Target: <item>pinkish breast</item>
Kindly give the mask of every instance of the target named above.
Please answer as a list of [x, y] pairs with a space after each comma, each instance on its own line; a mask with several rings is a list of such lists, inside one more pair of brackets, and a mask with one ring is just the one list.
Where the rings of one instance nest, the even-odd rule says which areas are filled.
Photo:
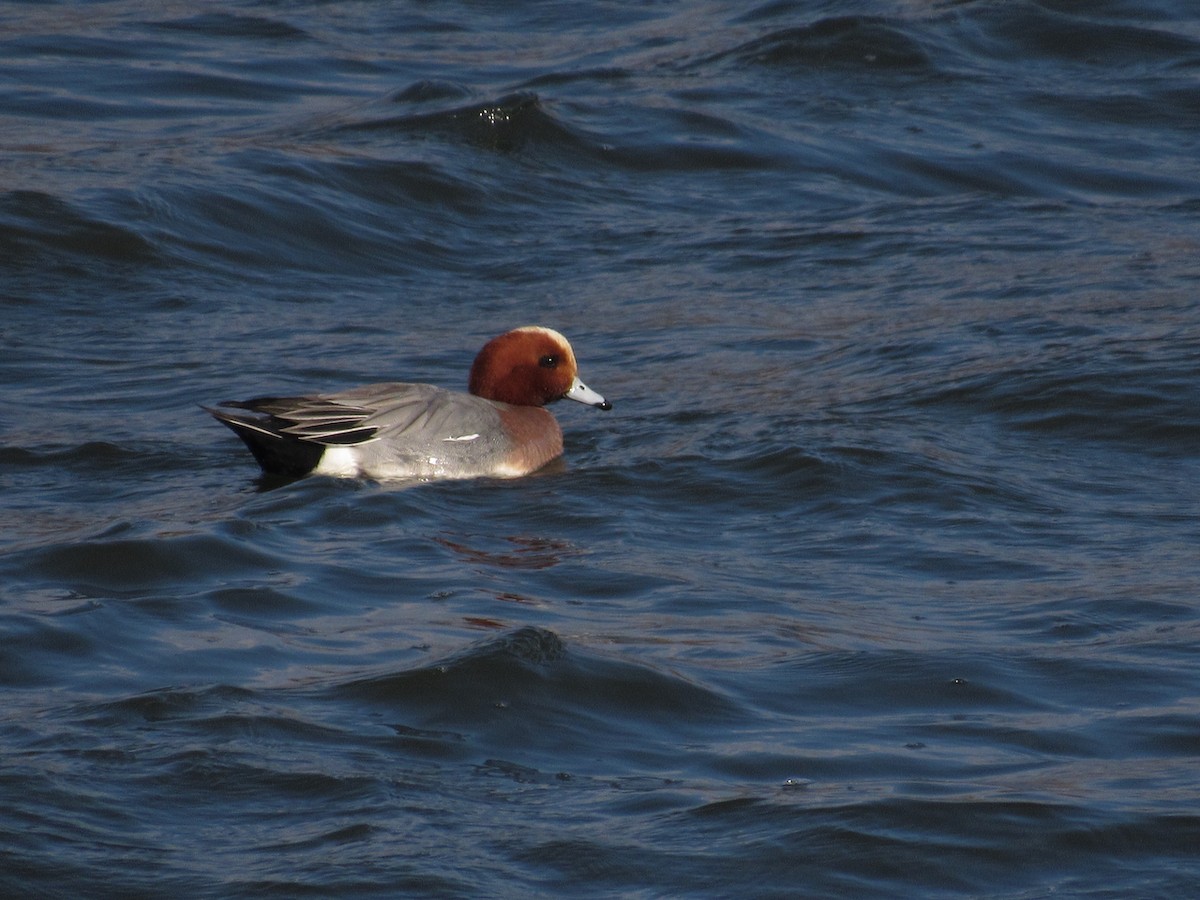
[[512, 469], [514, 475], [527, 474], [537, 470], [562, 454], [563, 450], [562, 432], [554, 416], [541, 407], [510, 406], [500, 409], [501, 424], [509, 438], [512, 449], [505, 459], [505, 466]]

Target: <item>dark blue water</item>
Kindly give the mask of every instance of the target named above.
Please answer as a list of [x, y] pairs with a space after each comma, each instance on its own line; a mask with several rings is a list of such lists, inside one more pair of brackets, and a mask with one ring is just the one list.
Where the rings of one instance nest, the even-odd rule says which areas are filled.
[[[1185, 897], [1200, 886], [1200, 17], [1190, 0], [907, 2], [148, 3], [120, 0], [0, 6], [0, 895], [17, 897], [770, 896]], [[528, 479], [396, 486], [320, 479], [264, 485], [248, 453], [197, 404], [403, 378], [462, 388], [473, 353], [494, 333], [533, 322], [570, 336], [587, 383], [615, 402], [613, 413], [561, 408], [566, 464]]]

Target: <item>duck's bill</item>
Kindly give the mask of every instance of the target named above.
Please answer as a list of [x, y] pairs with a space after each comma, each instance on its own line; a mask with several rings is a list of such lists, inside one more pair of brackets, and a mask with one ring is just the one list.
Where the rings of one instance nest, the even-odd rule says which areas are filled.
[[576, 376], [569, 390], [564, 394], [565, 398], [597, 407], [603, 410], [612, 410], [612, 404], [599, 394], [589, 388], [580, 381]]

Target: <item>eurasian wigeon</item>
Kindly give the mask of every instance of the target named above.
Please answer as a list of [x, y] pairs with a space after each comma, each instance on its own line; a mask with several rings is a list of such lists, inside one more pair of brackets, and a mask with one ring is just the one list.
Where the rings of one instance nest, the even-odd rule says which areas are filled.
[[533, 473], [563, 453], [562, 432], [555, 418], [543, 405], [565, 397], [609, 411], [611, 404], [580, 381], [573, 349], [560, 333], [545, 327], [527, 326], [502, 334], [483, 345], [471, 368], [467, 394], [420, 383], [379, 383], [340, 392], [303, 397], [268, 397], [221, 403], [222, 409], [205, 408], [244, 441], [265, 472], [296, 477], [310, 474], [381, 479], [447, 479], [486, 476], [510, 478]]

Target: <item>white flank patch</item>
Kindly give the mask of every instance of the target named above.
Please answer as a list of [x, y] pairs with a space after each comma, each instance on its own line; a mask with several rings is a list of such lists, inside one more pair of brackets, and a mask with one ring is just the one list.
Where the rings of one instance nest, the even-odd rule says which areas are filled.
[[480, 436], [477, 432], [476, 434], [471, 434], [459, 436], [454, 436], [443, 438], [444, 442], [467, 442], [475, 440]]
[[313, 470], [313, 474], [325, 475], [339, 477], [356, 477], [360, 472], [354, 448], [350, 447], [331, 447], [326, 447], [318, 464]]

